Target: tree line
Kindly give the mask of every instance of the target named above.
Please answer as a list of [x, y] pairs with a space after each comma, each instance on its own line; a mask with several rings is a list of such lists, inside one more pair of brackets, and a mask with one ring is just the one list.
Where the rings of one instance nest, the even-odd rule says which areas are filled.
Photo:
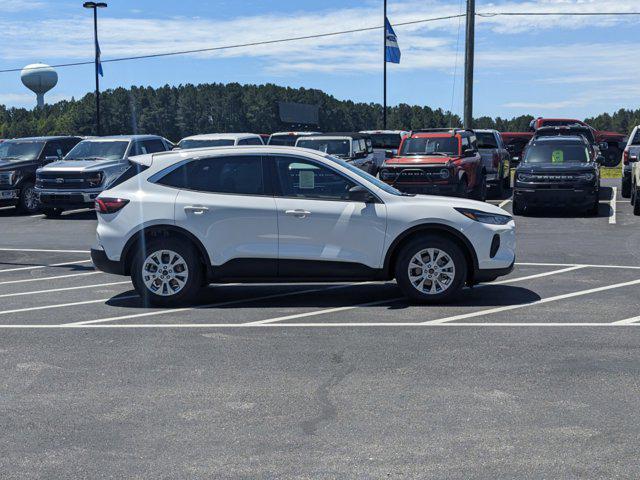
[[[197, 85], [188, 84], [179, 86], [115, 88], [101, 93], [102, 135], [149, 133], [159, 134], [173, 141], [198, 133], [225, 132], [247, 132], [266, 133], [291, 128], [280, 121], [278, 107], [280, 101], [319, 105], [319, 128], [324, 131], [353, 131], [382, 128], [382, 105], [375, 103], [358, 103], [348, 100], [340, 100], [317, 89], [291, 88], [271, 84], [251, 85], [210, 83]], [[94, 135], [95, 94], [90, 93], [79, 99], [64, 100], [40, 109], [10, 108], [0, 105], [0, 138], [63, 134]], [[422, 106], [399, 104], [388, 109], [388, 128], [406, 130], [425, 128], [460, 126], [461, 120], [459, 116], [443, 110]], [[634, 125], [640, 124], [640, 110], [621, 110], [611, 115], [606, 113], [586, 120], [596, 128], [628, 133]], [[522, 115], [511, 119], [482, 116], [474, 121], [477, 128], [494, 128], [500, 131], [527, 131], [533, 115]]]

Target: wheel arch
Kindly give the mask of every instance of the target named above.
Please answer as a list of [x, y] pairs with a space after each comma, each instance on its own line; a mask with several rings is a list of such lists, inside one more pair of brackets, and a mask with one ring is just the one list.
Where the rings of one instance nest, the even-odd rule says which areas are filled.
[[124, 246], [121, 258], [124, 274], [129, 275], [131, 271], [131, 264], [133, 260], [133, 256], [137, 250], [137, 245], [141, 242], [147, 242], [157, 238], [181, 238], [190, 242], [195, 246], [200, 259], [207, 270], [211, 264], [211, 259], [206, 249], [200, 240], [194, 235], [188, 231], [178, 226], [166, 224], [143, 226], [131, 236]]
[[452, 227], [443, 224], [433, 223], [426, 223], [409, 228], [396, 237], [387, 250], [385, 257], [383, 268], [384, 277], [389, 279], [393, 278], [396, 261], [399, 253], [404, 245], [415, 238], [425, 234], [436, 234], [453, 241], [460, 247], [464, 254], [467, 262], [467, 282], [472, 284], [478, 269], [478, 261], [477, 254], [472, 244], [466, 236]]

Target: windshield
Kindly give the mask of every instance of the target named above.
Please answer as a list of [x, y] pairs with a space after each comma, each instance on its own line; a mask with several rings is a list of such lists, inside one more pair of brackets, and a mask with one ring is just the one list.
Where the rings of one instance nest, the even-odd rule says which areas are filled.
[[535, 163], [539, 164], [543, 163], [560, 164], [572, 164], [589, 162], [589, 157], [588, 150], [585, 145], [576, 143], [574, 144], [559, 143], [547, 144], [534, 144], [527, 149], [524, 160], [525, 163]]
[[408, 138], [403, 142], [399, 156], [420, 155], [458, 155], [459, 153], [457, 137], [431, 137], [427, 138], [422, 137]]
[[329, 155], [325, 155], [325, 159], [326, 158], [342, 166], [347, 169], [351, 172], [373, 184], [382, 190], [390, 194], [400, 196], [412, 196], [401, 192], [395, 188], [387, 184], [375, 177], [365, 172], [361, 169], [341, 159], [334, 156]]
[[236, 143], [233, 139], [197, 140], [190, 140], [186, 139], [179, 142], [178, 146], [182, 149], [187, 149], [207, 147], [232, 146]]
[[77, 144], [64, 158], [66, 160], [92, 160], [96, 159], [113, 160], [125, 158], [124, 157], [129, 141], [100, 141], [84, 140]]
[[45, 142], [33, 141], [6, 141], [0, 144], [0, 159], [10, 161], [23, 161], [36, 160], [39, 156]]
[[400, 145], [401, 141], [401, 134], [384, 134], [370, 134], [371, 140], [372, 138], [373, 148], [386, 149], [398, 149]]
[[287, 146], [295, 146], [298, 136], [294, 135], [273, 135], [269, 138], [268, 145]]
[[332, 155], [337, 155], [346, 157], [350, 156], [350, 139], [299, 139], [296, 146], [303, 148], [307, 148], [320, 151]]
[[498, 146], [494, 134], [490, 132], [476, 132], [477, 143], [478, 149], [487, 149], [498, 148]]

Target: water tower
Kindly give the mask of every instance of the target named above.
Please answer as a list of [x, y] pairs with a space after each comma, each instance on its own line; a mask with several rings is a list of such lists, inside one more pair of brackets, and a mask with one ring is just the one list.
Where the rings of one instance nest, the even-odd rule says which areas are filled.
[[36, 93], [37, 99], [37, 107], [42, 108], [44, 105], [44, 94], [53, 88], [57, 84], [58, 76], [56, 72], [51, 66], [44, 64], [37, 63], [35, 64], [28, 65], [21, 70], [21, 77], [22, 83], [29, 89]]

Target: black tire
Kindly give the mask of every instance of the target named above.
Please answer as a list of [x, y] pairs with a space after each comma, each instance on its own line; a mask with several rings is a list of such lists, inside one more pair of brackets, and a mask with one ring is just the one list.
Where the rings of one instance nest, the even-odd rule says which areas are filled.
[[636, 202], [636, 195], [637, 189], [634, 187], [630, 187], [631, 192], [630, 193], [629, 198], [630, 196], [630, 204], [633, 206]]
[[621, 197], [624, 198], [630, 198], [631, 196], [631, 183], [629, 179], [629, 181], [625, 181], [623, 177], [621, 188]]
[[622, 155], [623, 151], [616, 147], [611, 147], [606, 150], [604, 154], [605, 158], [605, 167], [614, 167], [618, 165], [622, 159]]
[[638, 196], [640, 192], [637, 186], [633, 193], [633, 197], [635, 200], [633, 207], [633, 214], [636, 216], [640, 216], [640, 201], [638, 201]]
[[59, 218], [62, 214], [63, 210], [59, 208], [43, 208], [42, 211], [47, 218]]
[[472, 198], [482, 202], [486, 201], [487, 197], [487, 185], [486, 174], [481, 174], [481, 178], [478, 184], [474, 189]]
[[587, 215], [592, 216], [598, 216], [599, 212], [599, 207], [600, 203], [599, 200], [599, 196], [596, 195], [596, 197], [594, 201], [594, 203], [587, 211]]
[[[132, 262], [131, 278], [134, 287], [143, 300], [145, 305], [171, 306], [191, 303], [196, 297], [202, 286], [204, 277], [203, 266], [197, 255], [194, 246], [187, 241], [172, 238], [163, 240], [155, 240], [146, 245], [145, 250], [137, 253]], [[173, 263], [170, 255], [157, 254], [161, 261], [166, 258], [168, 270], [174, 278], [169, 280], [156, 279], [160, 285], [154, 292], [144, 281], [152, 282], [150, 277], [142, 277], [146, 259], [155, 253], [162, 251], [167, 251], [179, 255], [187, 269], [176, 273], [182, 273], [183, 275], [174, 274], [170, 269]], [[182, 278], [185, 282], [175, 293], [171, 293], [171, 281], [175, 287], [178, 278]], [[167, 272], [158, 270], [150, 273], [158, 275]], [[165, 295], [161, 294], [164, 290]]]
[[463, 198], [469, 198], [468, 186], [468, 182], [466, 176], [464, 176], [458, 183], [456, 196]]
[[509, 190], [511, 187], [511, 169], [509, 168], [507, 172], [507, 176], [503, 178], [503, 190]]
[[[395, 267], [395, 278], [403, 293], [412, 301], [424, 304], [431, 304], [444, 303], [456, 298], [466, 282], [468, 265], [465, 257], [459, 246], [453, 241], [438, 235], [427, 234], [412, 240], [401, 249]], [[439, 279], [447, 282], [436, 282], [425, 277], [417, 284], [428, 288], [436, 284], [434, 293], [427, 293], [417, 288], [412, 282], [409, 272], [409, 266], [412, 259], [422, 251], [432, 248], [444, 253], [451, 261], [454, 267], [452, 280], [446, 273], [439, 273], [431, 269], [431, 273]], [[413, 270], [416, 275], [428, 275], [430, 271], [416, 266]], [[436, 257], [436, 262], [447, 260], [445, 256]], [[425, 262], [433, 260], [422, 257]], [[439, 292], [437, 287], [438, 283], [442, 286]], [[444, 265], [437, 265], [438, 269]], [[430, 281], [429, 287], [425, 284]]]
[[513, 200], [512, 211], [514, 215], [520, 215], [520, 216], [524, 215], [526, 208], [526, 206], [522, 203], [524, 202], [518, 201], [514, 196]]
[[34, 187], [34, 183], [30, 182], [26, 182], [22, 184], [20, 194], [16, 208], [17, 212], [20, 213], [32, 214], [38, 212], [40, 209], [40, 203], [35, 196]]
[[496, 184], [495, 185], [495, 194], [498, 199], [500, 199], [503, 197], [505, 189], [503, 179], [499, 178]]

